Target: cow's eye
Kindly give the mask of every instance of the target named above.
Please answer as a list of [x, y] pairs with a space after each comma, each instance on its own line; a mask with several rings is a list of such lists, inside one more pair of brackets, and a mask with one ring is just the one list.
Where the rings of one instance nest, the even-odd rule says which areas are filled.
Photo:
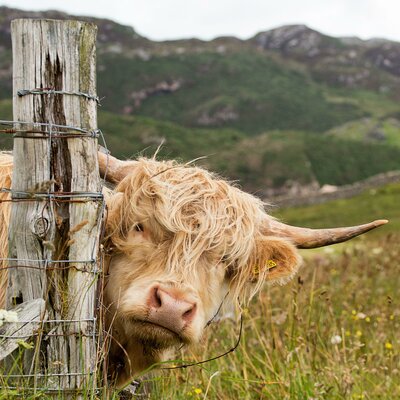
[[140, 224], [136, 224], [135, 227], [135, 231], [139, 232], [143, 232], [144, 230], [143, 225], [139, 223]]
[[234, 276], [235, 272], [234, 268], [231, 266], [225, 270], [225, 278], [229, 280]]

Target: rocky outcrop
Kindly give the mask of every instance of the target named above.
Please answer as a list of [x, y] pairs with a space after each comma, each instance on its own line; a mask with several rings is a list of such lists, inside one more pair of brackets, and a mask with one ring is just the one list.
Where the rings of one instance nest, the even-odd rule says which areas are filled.
[[400, 86], [400, 44], [383, 39], [362, 40], [356, 37], [336, 38], [324, 35], [304, 25], [292, 25], [281, 27], [257, 34], [249, 42], [263, 50], [279, 52], [282, 56], [293, 59], [302, 63], [306, 63], [313, 77], [330, 85], [342, 86], [352, 88], [363, 88], [392, 93], [396, 98], [396, 93]]
[[132, 92], [130, 96], [132, 100], [133, 98], [135, 108], [139, 108], [144, 100], [152, 96], [163, 94], [167, 94], [175, 92], [181, 88], [184, 80], [178, 79], [177, 80], [163, 81], [156, 84], [155, 86], [143, 89], [139, 91]]
[[233, 107], [229, 106], [225, 106], [214, 111], [213, 112], [207, 111], [204, 112], [198, 117], [197, 122], [200, 126], [217, 126], [229, 121], [234, 121], [238, 119], [239, 115], [237, 111], [235, 111]]
[[367, 60], [371, 62], [372, 65], [378, 68], [386, 71], [396, 76], [400, 76], [400, 44], [393, 42], [385, 42], [385, 43], [375, 46], [370, 49], [366, 51], [365, 56]]
[[257, 34], [252, 40], [260, 48], [272, 50], [278, 50], [284, 54], [304, 58], [312, 59], [321, 54], [329, 52], [332, 49], [336, 50], [337, 46], [334, 39], [324, 35], [303, 25], [290, 25], [281, 27]]
[[300, 195], [287, 194], [273, 198], [267, 198], [268, 201], [276, 205], [283, 207], [287, 207], [319, 204], [334, 200], [349, 198], [356, 196], [367, 190], [371, 190], [371, 194], [375, 193], [377, 188], [384, 186], [388, 184], [400, 182], [400, 171], [392, 171], [373, 176], [365, 180], [352, 184], [336, 187], [338, 186], [325, 185], [317, 191], [310, 190], [308, 193]]

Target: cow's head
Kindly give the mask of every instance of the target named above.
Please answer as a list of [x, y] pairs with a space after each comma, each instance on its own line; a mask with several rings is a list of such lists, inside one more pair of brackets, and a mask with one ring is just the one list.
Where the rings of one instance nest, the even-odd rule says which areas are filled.
[[[114, 324], [113, 334], [116, 339], [113, 352], [118, 355], [112, 362], [121, 364], [129, 373], [118, 371], [120, 383], [134, 372], [155, 361], [164, 350], [183, 343], [196, 343], [201, 337], [204, 329], [217, 313], [223, 303], [238, 299], [248, 299], [265, 281], [285, 283], [296, 273], [301, 261], [296, 247], [316, 247], [349, 239], [384, 222], [380, 221], [360, 227], [317, 231], [291, 227], [278, 222], [265, 213], [263, 202], [253, 196], [242, 191], [216, 176], [200, 168], [171, 162], [162, 162], [146, 159], [125, 163], [112, 159], [109, 168], [109, 179], [118, 184], [108, 201], [107, 244], [110, 253], [109, 278], [105, 290], [106, 304], [109, 310], [109, 325]], [[101, 156], [101, 165], [106, 159]]]

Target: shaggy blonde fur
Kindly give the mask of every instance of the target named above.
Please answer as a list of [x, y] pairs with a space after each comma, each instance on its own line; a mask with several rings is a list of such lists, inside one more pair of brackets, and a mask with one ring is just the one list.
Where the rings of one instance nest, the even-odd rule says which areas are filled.
[[[228, 271], [232, 278], [230, 292], [234, 299], [243, 294], [250, 281], [257, 282], [252, 293], [257, 291], [266, 278], [283, 283], [295, 273], [299, 262], [296, 250], [286, 241], [276, 238], [266, 237], [261, 234], [262, 225], [266, 218], [271, 218], [264, 212], [264, 203], [257, 198], [244, 192], [216, 175], [201, 168], [180, 164], [175, 161], [160, 161], [142, 158], [134, 165], [134, 172], [121, 181], [114, 191], [118, 194], [110, 204], [107, 231], [109, 239], [119, 251], [129, 253], [136, 247], [129, 238], [129, 231], [139, 224], [150, 223], [152, 233], [156, 242], [168, 242], [168, 254], [163, 266], [166, 271], [175, 272], [178, 268], [181, 275], [183, 266], [188, 279], [200, 263], [202, 257], [212, 254], [225, 263]], [[267, 261], [275, 259], [276, 269], [272, 272], [268, 272]]]
[[[0, 258], [6, 258], [8, 253], [8, 231], [11, 203], [7, 201], [10, 197], [9, 193], [4, 192], [0, 192]], [[11, 188], [12, 160], [12, 156], [7, 153], [0, 153], [0, 188]], [[4, 308], [7, 283], [7, 263], [4, 261], [0, 261], [0, 308]]]

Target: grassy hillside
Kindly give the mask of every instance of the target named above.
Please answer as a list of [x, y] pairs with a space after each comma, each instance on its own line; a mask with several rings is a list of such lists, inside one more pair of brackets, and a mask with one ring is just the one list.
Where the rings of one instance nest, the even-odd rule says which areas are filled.
[[164, 158], [171, 157], [189, 161], [197, 157], [208, 156], [212, 157], [217, 153], [230, 148], [244, 138], [244, 134], [239, 131], [227, 128], [221, 129], [210, 129], [188, 128], [169, 122], [161, 121], [139, 116], [121, 116], [106, 112], [100, 112], [98, 122], [106, 136], [107, 143], [113, 154], [121, 158], [132, 157], [142, 154], [149, 156], [153, 155], [158, 146], [163, 143], [163, 149], [159, 155]]
[[[130, 60], [120, 55], [107, 55], [103, 56], [99, 70], [100, 93], [106, 97], [103, 102], [106, 109], [118, 113], [126, 107], [132, 107], [134, 113], [162, 120], [172, 121], [188, 126], [228, 127], [241, 130], [247, 134], [256, 134], [271, 129], [291, 129], [317, 131], [323, 131], [347, 121], [369, 114], [356, 105], [332, 103], [324, 95], [323, 87], [313, 82], [305, 72], [281, 63], [263, 53], [253, 50], [244, 50], [225, 54], [209, 53], [155, 56], [148, 60]], [[140, 106], [135, 108], [133, 94], [143, 89], [155, 87], [158, 82], [170, 82], [177, 81], [181, 82], [181, 88], [172, 93], [158, 93], [143, 100]]]
[[400, 193], [400, 183], [375, 189], [367, 190], [362, 194], [349, 199], [344, 199], [332, 201], [317, 205], [304, 207], [297, 207], [285, 209], [278, 209], [273, 211], [273, 215], [292, 225], [304, 226], [314, 228], [354, 225], [369, 222], [376, 219], [388, 219], [390, 223], [381, 228], [369, 233], [365, 238], [373, 236], [383, 236], [387, 234], [400, 234], [400, 209], [399, 205]]
[[219, 158], [213, 164], [217, 170], [226, 171], [227, 175], [257, 190], [267, 187], [279, 187], [291, 180], [305, 185], [315, 181], [321, 185], [326, 184], [342, 185], [355, 182], [385, 171], [400, 169], [400, 149], [385, 144], [371, 143], [365, 143], [353, 140], [343, 140], [328, 136], [289, 131], [272, 131], [259, 136], [241, 141], [228, 152], [223, 152]]
[[293, 131], [272, 131], [248, 139], [242, 131], [230, 129], [213, 129], [187, 128], [173, 123], [137, 116], [118, 116], [102, 111], [99, 115], [99, 124], [105, 133], [108, 144], [113, 154], [122, 157], [132, 157], [141, 154], [152, 156], [160, 143], [164, 143], [160, 157], [165, 158], [176, 158], [187, 161], [200, 157], [207, 157], [199, 162], [231, 179], [238, 180], [247, 190], [259, 192], [268, 187], [279, 187], [291, 180], [305, 185], [316, 181], [320, 184], [328, 184], [342, 185], [354, 182], [385, 171], [400, 169], [400, 149], [389, 145], [378, 143], [361, 143], [357, 141], [338, 139], [332, 137]]
[[[160, 144], [164, 144], [159, 154], [160, 158], [175, 158], [185, 161], [189, 161], [199, 157], [207, 157], [197, 163], [206, 166], [233, 180], [237, 180], [246, 189], [262, 196], [266, 188], [276, 188], [294, 182], [305, 185], [317, 182], [322, 185], [326, 183], [340, 185], [351, 183], [385, 171], [400, 169], [400, 148], [381, 143], [360, 142], [355, 140], [346, 140], [335, 135], [312, 134], [307, 132], [274, 130], [249, 138], [244, 132], [228, 128], [189, 128], [173, 123], [140, 116], [128, 116], [116, 115], [100, 109], [98, 122], [105, 135], [108, 146], [114, 155], [121, 158], [131, 158], [141, 155], [152, 156]], [[5, 119], [11, 119], [11, 102], [3, 99], [0, 103], [0, 115]], [[12, 140], [10, 136], [0, 135], [0, 148], [11, 148]]]
[[400, 147], [400, 121], [397, 114], [390, 116], [379, 118], [367, 118], [351, 121], [343, 125], [330, 129], [326, 134], [339, 138], [350, 139], [364, 142], [375, 143], [384, 143], [393, 146]]

